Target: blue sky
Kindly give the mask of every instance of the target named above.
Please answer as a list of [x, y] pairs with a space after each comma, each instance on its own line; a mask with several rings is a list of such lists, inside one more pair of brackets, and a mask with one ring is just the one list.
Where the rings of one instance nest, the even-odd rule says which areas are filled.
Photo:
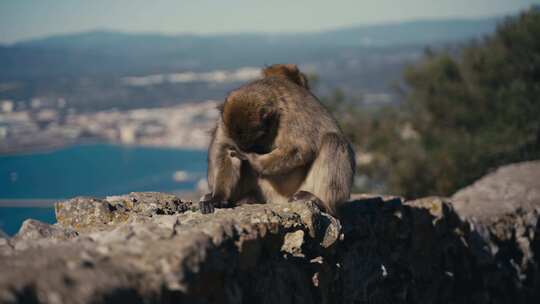
[[313, 0], [268, 0], [264, 1], [224, 0], [181, 0], [175, 1], [155, 0], [0, 0], [0, 43], [10, 43], [15, 41], [55, 34], [78, 32], [99, 29], [116, 30], [128, 32], [191, 33], [270, 32], [312, 31], [353, 25], [394, 22], [419, 19], [460, 18], [470, 18], [513, 14], [534, 4], [540, 4], [540, 0], [377, 0], [329, 0], [325, 1]]

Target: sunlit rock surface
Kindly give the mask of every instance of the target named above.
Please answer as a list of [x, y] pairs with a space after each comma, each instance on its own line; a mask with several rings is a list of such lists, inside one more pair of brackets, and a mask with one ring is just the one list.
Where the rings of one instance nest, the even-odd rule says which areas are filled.
[[486, 271], [492, 272], [493, 277], [502, 276], [509, 280], [506, 288], [500, 290], [501, 296], [507, 296], [514, 299], [514, 303], [540, 303], [540, 224], [538, 220], [540, 213], [540, 161], [533, 161], [514, 164], [501, 167], [477, 181], [472, 185], [457, 192], [452, 198], [454, 207], [463, 220], [467, 221], [473, 230], [483, 242], [483, 256], [487, 258], [488, 266], [493, 268]]
[[56, 204], [58, 224], [50, 225], [31, 220], [26, 221], [18, 234], [11, 238], [0, 234], [0, 303], [325, 303], [536, 303], [539, 298], [537, 254], [540, 248], [538, 240], [537, 209], [517, 208], [509, 213], [507, 209], [492, 214], [491, 221], [482, 221], [474, 214], [456, 213], [455, 209], [462, 210], [456, 195], [456, 206], [450, 199], [434, 197], [404, 202], [400, 198], [363, 195], [357, 195], [342, 208], [340, 222], [322, 212], [310, 202], [283, 204], [257, 204], [240, 206], [233, 209], [218, 209], [214, 214], [202, 215], [196, 205], [165, 193], [133, 193], [103, 199], [77, 198]]

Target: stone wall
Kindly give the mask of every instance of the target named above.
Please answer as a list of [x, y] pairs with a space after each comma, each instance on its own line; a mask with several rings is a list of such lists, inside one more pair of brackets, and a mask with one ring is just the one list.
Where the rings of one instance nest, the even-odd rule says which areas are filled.
[[514, 209], [491, 210], [487, 220], [472, 212], [466, 213], [465, 202], [472, 197], [472, 190], [467, 195], [460, 194], [451, 199], [433, 197], [404, 202], [401, 198], [358, 195], [342, 207], [340, 222], [322, 212], [311, 201], [291, 204], [246, 205], [230, 209], [218, 209], [214, 214], [204, 215], [197, 211], [197, 206], [171, 195], [156, 193], [135, 193], [103, 199], [77, 198], [56, 204], [57, 224], [51, 225], [28, 219], [12, 239], [0, 234], [0, 303], [351, 303], [540, 303], [538, 260], [539, 244], [538, 203], [529, 192], [526, 204], [514, 199]]

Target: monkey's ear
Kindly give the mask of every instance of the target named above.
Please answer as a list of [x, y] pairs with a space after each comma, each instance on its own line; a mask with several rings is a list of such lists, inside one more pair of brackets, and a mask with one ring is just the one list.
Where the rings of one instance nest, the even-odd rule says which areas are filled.
[[302, 86], [309, 90], [310, 89], [307, 76], [303, 73], [299, 73], [300, 77], [300, 81], [301, 85]]
[[280, 77], [285, 78], [307, 89], [309, 89], [308, 81], [306, 76], [301, 72], [295, 64], [277, 64], [264, 68], [262, 72], [264, 77]]

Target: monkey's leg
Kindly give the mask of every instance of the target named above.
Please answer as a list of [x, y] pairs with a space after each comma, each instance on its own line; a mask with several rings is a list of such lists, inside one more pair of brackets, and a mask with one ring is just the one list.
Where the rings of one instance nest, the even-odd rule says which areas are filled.
[[315, 198], [311, 198], [316, 203], [321, 204], [325, 211], [335, 216], [337, 215], [337, 205], [345, 201], [349, 198], [354, 175], [355, 165], [354, 154], [348, 142], [341, 136], [335, 133], [329, 133], [323, 137], [320, 149], [310, 169], [304, 182], [297, 193], [291, 197], [291, 200], [304, 200], [309, 197], [305, 192], [312, 194]]
[[241, 154], [237, 151], [224, 147], [224, 152], [219, 154], [210, 155], [208, 177], [208, 181], [211, 192], [203, 196], [199, 202], [201, 213], [212, 213], [215, 208], [223, 207], [227, 207], [233, 202], [237, 205], [249, 202], [260, 202], [260, 192], [256, 180], [255, 174], [246, 161], [242, 161]]

